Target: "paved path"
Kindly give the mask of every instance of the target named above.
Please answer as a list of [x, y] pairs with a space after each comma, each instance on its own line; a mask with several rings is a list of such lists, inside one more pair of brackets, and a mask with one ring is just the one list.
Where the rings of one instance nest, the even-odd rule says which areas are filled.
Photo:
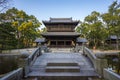
[[[45, 53], [43, 54], [37, 58], [34, 64], [30, 67], [31, 71], [28, 75], [29, 77], [40, 76], [86, 76], [91, 77], [98, 76], [95, 71], [93, 67], [86, 57], [83, 56], [82, 53]], [[58, 73], [54, 72], [56, 73], [52, 73], [48, 72], [50, 73], [45, 72], [45, 70], [47, 63], [78, 63], [78, 65], [80, 68], [80, 72], [70, 73], [71, 72]]]

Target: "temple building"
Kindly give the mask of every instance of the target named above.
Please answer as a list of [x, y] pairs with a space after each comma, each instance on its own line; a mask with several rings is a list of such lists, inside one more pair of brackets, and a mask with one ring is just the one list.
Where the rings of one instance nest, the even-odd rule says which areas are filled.
[[76, 41], [77, 39], [80, 35], [79, 33], [75, 32], [75, 27], [78, 25], [79, 21], [72, 20], [72, 18], [49, 18], [51, 19], [47, 21], [43, 21], [43, 23], [46, 27], [47, 28], [47, 32], [42, 34], [42, 35], [46, 40], [48, 46], [51, 47], [60, 47], [58, 48], [63, 47], [61, 48], [66, 47], [74, 47], [76, 45]]

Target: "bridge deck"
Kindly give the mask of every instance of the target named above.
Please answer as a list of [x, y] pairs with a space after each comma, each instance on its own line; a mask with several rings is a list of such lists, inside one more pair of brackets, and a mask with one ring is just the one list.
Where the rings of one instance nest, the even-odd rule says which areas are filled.
[[[27, 75], [30, 77], [46, 76], [86, 76], [91, 77], [98, 76], [95, 71], [93, 67], [86, 57], [85, 57], [80, 53], [45, 53], [43, 54], [36, 59], [36, 60], [32, 66], [30, 66], [30, 70], [31, 72]], [[47, 63], [78, 63], [78, 65], [80, 68], [80, 72], [73, 72], [75, 73], [71, 72], [49, 72], [49, 73], [45, 71], [45, 70]]]

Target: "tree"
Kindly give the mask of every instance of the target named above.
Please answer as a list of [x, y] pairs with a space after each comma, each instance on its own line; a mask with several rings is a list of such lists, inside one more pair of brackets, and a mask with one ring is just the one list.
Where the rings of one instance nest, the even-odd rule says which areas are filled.
[[39, 28], [41, 24], [37, 19], [35, 16], [26, 14], [24, 11], [16, 9], [17, 8], [11, 8], [13, 9], [9, 9], [5, 12], [7, 13], [1, 13], [0, 16], [1, 14], [1, 18], [0, 22], [3, 24], [6, 24], [4, 23], [8, 22], [12, 24], [8, 24], [14, 29], [15, 38], [17, 39], [17, 48], [31, 47], [29, 46], [31, 46], [33, 41], [34, 41], [36, 37], [40, 36], [39, 29], [37, 28]]
[[105, 40], [104, 40], [106, 36], [106, 30], [104, 26], [103, 25], [102, 20], [101, 22], [101, 17], [99, 12], [93, 11], [91, 14], [85, 17], [84, 22], [81, 22], [81, 23], [76, 30], [76, 31], [81, 33], [82, 37], [88, 38], [87, 39], [91, 42], [89, 43], [93, 43], [93, 46], [96, 47], [98, 45], [100, 45], [98, 44], [103, 42], [103, 44]]
[[21, 41], [24, 46], [25, 47], [29, 47], [33, 41], [33, 39], [34, 41], [36, 37], [40, 36], [40, 34], [38, 32], [39, 29], [38, 29], [41, 24], [36, 18], [35, 16], [31, 15], [30, 16], [25, 13], [24, 11], [20, 11], [14, 8], [11, 9], [10, 10], [9, 8], [8, 13], [13, 15], [12, 20], [13, 18], [12, 24], [13, 22], [13, 27], [17, 28], [16, 29], [16, 36], [18, 40], [18, 49], [20, 46], [19, 44], [22, 44], [20, 43]]
[[37, 20], [36, 21], [34, 16], [32, 16], [33, 20], [29, 20], [28, 22], [23, 22], [18, 29], [21, 33], [22, 35], [21, 36], [22, 41], [23, 40], [25, 41], [23, 41], [26, 47], [29, 46], [29, 43], [34, 40], [35, 40], [36, 37], [40, 36], [39, 29], [38, 28], [40, 24]]
[[117, 1], [114, 1], [109, 7], [108, 12], [103, 14], [102, 13], [102, 17], [103, 21], [107, 24], [106, 25], [108, 32], [109, 35], [107, 36], [116, 35], [117, 37], [116, 49], [118, 49], [119, 43], [118, 37], [119, 39], [120, 35], [120, 32], [119, 34], [120, 28], [120, 3], [119, 5]]
[[80, 33], [82, 35], [79, 37], [88, 38], [89, 29], [88, 28], [88, 24], [84, 22], [80, 22], [82, 23], [78, 26], [77, 25], [76, 31]]
[[89, 32], [88, 36], [89, 35], [90, 42], [91, 41], [95, 44], [93, 44], [95, 48], [97, 46], [99, 41], [101, 38], [101, 30], [103, 26], [102, 27], [102, 23], [99, 18], [100, 18], [100, 13], [95, 11], [94, 11], [90, 14], [92, 15], [87, 15], [89, 16], [85, 17], [85, 21], [88, 25], [89, 29], [88, 33]]
[[2, 50], [11, 49], [15, 48], [16, 44], [17, 44], [16, 41], [14, 32], [15, 30], [16, 29], [12, 28], [11, 23], [8, 23], [8, 22], [4, 24], [0, 24], [0, 52], [2, 52]]

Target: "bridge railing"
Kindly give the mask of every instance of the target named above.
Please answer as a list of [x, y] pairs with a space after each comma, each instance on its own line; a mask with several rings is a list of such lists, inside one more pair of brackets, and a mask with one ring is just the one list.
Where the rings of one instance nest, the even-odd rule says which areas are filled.
[[28, 65], [32, 65], [38, 56], [41, 55], [41, 48], [37, 48], [27, 59], [28, 59], [27, 62], [28, 60]]
[[5, 75], [4, 77], [0, 78], [0, 80], [21, 80], [23, 77], [23, 68], [19, 68], [19, 69], [13, 71]]
[[38, 56], [40, 56], [42, 54], [42, 50], [44, 50], [44, 52], [49, 52], [49, 48], [48, 50], [47, 46], [42, 46], [38, 48], [29, 56], [28, 57], [26, 60], [25, 67], [24, 66], [25, 77], [27, 77], [27, 75], [30, 71], [30, 69], [29, 69], [32, 64], [34, 63]]
[[86, 47], [84, 47], [83, 52], [86, 56], [87, 54], [87, 56], [91, 61], [95, 69], [99, 74], [103, 76], [103, 69], [107, 67], [107, 60], [105, 59], [101, 59], [97, 58], [93, 52], [89, 49]]
[[95, 66], [95, 59], [97, 59], [97, 58], [93, 53], [91, 50], [86, 47], [84, 47], [83, 51], [85, 55], [87, 55], [90, 59]]
[[27, 75], [30, 71], [29, 68], [34, 62], [37, 58], [37, 57], [41, 55], [41, 48], [40, 47], [36, 49], [26, 60], [25, 66], [24, 69], [25, 76], [27, 77]]
[[103, 73], [104, 71], [104, 78], [107, 80], [120, 80], [120, 75], [119, 75], [108, 69], [104, 69]]

